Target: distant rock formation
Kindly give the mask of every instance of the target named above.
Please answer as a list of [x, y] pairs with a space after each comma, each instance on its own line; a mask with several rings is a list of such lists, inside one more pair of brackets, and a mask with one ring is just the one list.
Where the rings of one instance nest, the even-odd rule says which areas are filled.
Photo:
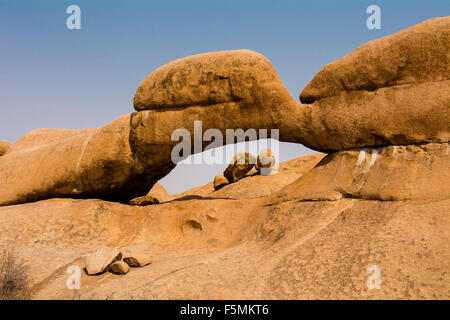
[[[0, 246], [19, 249], [30, 266], [33, 299], [70, 299], [74, 293], [66, 287], [68, 265], [83, 267], [82, 257], [86, 256], [86, 270], [90, 277], [83, 273], [80, 295], [87, 299], [128, 298], [145, 289], [153, 299], [450, 299], [450, 253], [448, 249], [450, 224], [449, 85], [449, 17], [430, 20], [388, 37], [372, 41], [339, 60], [324, 67], [301, 94], [302, 104], [296, 103], [282, 85], [270, 63], [262, 55], [246, 50], [212, 53], [177, 60], [158, 69], [141, 84], [135, 96], [136, 113], [126, 115], [99, 129], [70, 130], [46, 129], [31, 131], [9, 147], [0, 160]], [[280, 129], [280, 140], [301, 143], [327, 154], [313, 154], [280, 164], [277, 175], [259, 175], [250, 166], [250, 154], [237, 154], [224, 175], [216, 177], [216, 181], [170, 197], [161, 204], [139, 207], [127, 204], [152, 204], [163, 190], [154, 184], [175, 166], [170, 157], [174, 143], [170, 138], [174, 129], [185, 128], [193, 135], [193, 120], [202, 120], [204, 128]], [[381, 270], [381, 288], [373, 290], [367, 285], [373, 266]], [[144, 268], [124, 277], [101, 275], [108, 270], [120, 274], [151, 263], [151, 268]], [[257, 169], [273, 160], [267, 151], [258, 157]], [[55, 197], [101, 198], [97, 199], [50, 199], [32, 203], [21, 203]], [[107, 248], [92, 254], [92, 250], [106, 244]]]

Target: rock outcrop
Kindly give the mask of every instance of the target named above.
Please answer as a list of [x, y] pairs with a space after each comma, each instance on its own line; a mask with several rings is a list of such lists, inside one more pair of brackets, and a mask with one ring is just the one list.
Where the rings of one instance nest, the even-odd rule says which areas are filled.
[[341, 151], [326, 156], [312, 169], [296, 181], [279, 192], [277, 196], [285, 201], [289, 199], [301, 201], [334, 201], [343, 198], [354, 198], [358, 199], [392, 201], [421, 200], [436, 201], [450, 199], [450, 167], [449, 144], [430, 143], [425, 145], [393, 146], [382, 148], [367, 148], [359, 150]]
[[214, 183], [190, 189], [180, 194], [173, 195], [173, 199], [181, 198], [193, 198], [197, 197], [221, 199], [223, 198], [236, 199], [252, 199], [272, 195], [281, 190], [285, 187], [294, 182], [304, 174], [316, 166], [326, 154], [313, 154], [280, 163], [277, 175], [260, 176], [255, 169], [250, 170], [243, 178], [236, 183], [228, 184], [218, 190], [214, 190]]
[[[229, 128], [256, 129], [280, 128], [280, 137], [295, 142], [300, 133], [295, 122], [290, 121], [297, 105], [282, 84], [270, 62], [260, 54], [247, 50], [226, 52], [209, 53], [186, 58], [161, 67], [149, 76], [138, 89], [135, 99], [135, 108], [143, 111], [125, 115], [102, 128], [78, 130], [42, 129], [28, 133], [12, 146], [11, 151], [0, 160], [0, 183], [10, 187], [0, 190], [0, 205], [14, 204], [55, 197], [99, 198], [127, 203], [135, 197], [144, 196], [155, 183], [170, 172], [176, 165], [172, 159], [172, 149], [179, 141], [172, 141], [173, 131], [186, 128], [193, 143], [194, 136], [194, 121], [202, 121], [203, 130], [215, 127], [225, 135]], [[192, 148], [192, 153], [199, 151]], [[217, 96], [213, 91], [217, 89]], [[230, 86], [223, 87], [224, 83]]]
[[434, 142], [447, 143], [450, 137], [450, 17], [431, 19], [390, 36], [375, 40], [363, 45], [345, 57], [323, 67], [307, 86], [300, 95], [302, 114], [302, 128], [306, 145], [321, 150], [335, 150], [392, 145], [408, 145]]
[[[225, 51], [197, 55], [174, 61], [157, 69], [144, 80], [137, 90], [134, 99], [135, 108], [138, 112], [126, 115], [99, 129], [70, 130], [42, 129], [33, 131], [18, 140], [0, 160], [0, 185], [9, 187], [0, 189], [0, 205], [16, 204], [55, 197], [97, 198], [127, 203], [133, 198], [145, 196], [154, 184], [172, 170], [178, 162], [189, 154], [174, 161], [172, 152], [180, 137], [172, 134], [178, 129], [188, 134], [192, 153], [201, 151], [210, 142], [204, 142], [200, 149], [195, 148], [194, 136], [203, 133], [194, 127], [194, 121], [201, 121], [201, 130], [216, 128], [226, 137], [226, 129], [241, 128], [245, 133], [249, 129], [279, 129], [279, 140], [300, 143], [313, 149], [329, 152], [352, 149], [371, 148], [393, 145], [415, 145], [429, 143], [447, 143], [449, 139], [450, 87], [448, 60], [449, 50], [450, 17], [429, 20], [390, 36], [367, 43], [345, 57], [323, 68], [301, 94], [302, 104], [295, 102], [284, 87], [271, 64], [264, 56], [249, 50]], [[236, 181], [233, 177], [225, 175], [230, 182]], [[236, 141], [226, 139], [225, 144]]]
[[278, 170], [278, 164], [275, 157], [270, 149], [266, 148], [265, 147], [258, 155], [257, 160], [255, 166], [255, 168], [259, 174], [264, 175], [268, 175], [275, 174]]

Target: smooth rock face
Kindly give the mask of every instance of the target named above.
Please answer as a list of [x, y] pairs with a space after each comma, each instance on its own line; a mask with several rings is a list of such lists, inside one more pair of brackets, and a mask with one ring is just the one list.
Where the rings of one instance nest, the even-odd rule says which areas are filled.
[[131, 256], [124, 257], [123, 261], [129, 266], [132, 267], [143, 267], [147, 265], [152, 263], [152, 259], [150, 256], [143, 254], [134, 254]]
[[[275, 203], [271, 197], [248, 199], [247, 194], [235, 192], [234, 199], [195, 199], [168, 202], [158, 206], [137, 207], [95, 199], [52, 199], [32, 203], [0, 207], [0, 249], [14, 246], [29, 266], [32, 279], [33, 299], [73, 299], [73, 292], [66, 287], [67, 275], [64, 271], [71, 265], [83, 266], [80, 258], [106, 243], [130, 253], [150, 252], [155, 261], [150, 267], [133, 270], [123, 277], [106, 274], [93, 277], [82, 273], [80, 299], [106, 299], [114, 293], [113, 299], [147, 298], [160, 299], [449, 299], [450, 285], [450, 252], [448, 248], [450, 229], [450, 200], [432, 201], [383, 201], [345, 198], [335, 201], [291, 201]], [[309, 163], [300, 158], [289, 162], [289, 168], [282, 163], [278, 174], [270, 176], [255, 175], [226, 186], [217, 192], [246, 187], [256, 189], [282, 175], [297, 177]], [[366, 268], [376, 264], [381, 270], [381, 289], [369, 290], [366, 285], [369, 275]], [[213, 191], [212, 183], [206, 186]]]
[[8, 141], [0, 140], [0, 156], [2, 156], [6, 154], [10, 149], [11, 148], [11, 144]]
[[359, 150], [341, 151], [324, 157], [319, 164], [296, 181], [279, 192], [275, 197], [283, 200], [294, 199], [302, 201], [310, 201], [327, 200], [332, 201], [344, 198], [353, 198], [371, 200], [396, 201], [417, 200], [431, 200], [436, 201], [450, 198], [450, 169], [449, 144], [430, 143], [425, 145], [391, 146], [384, 148], [367, 148]]
[[321, 150], [339, 150], [360, 147], [407, 144], [420, 144], [428, 142], [448, 142], [450, 137], [450, 47], [450, 17], [431, 19], [390, 36], [375, 40], [365, 44], [343, 58], [325, 66], [304, 89], [300, 96], [301, 101], [306, 104], [301, 105], [303, 137], [307, 146]]
[[85, 265], [86, 271], [88, 275], [93, 275], [98, 274], [103, 272], [113, 263], [122, 259], [122, 253], [118, 249], [114, 248], [104, 248], [99, 250], [98, 250], [93, 254], [87, 256], [85, 261]]
[[214, 189], [217, 190], [218, 190], [228, 184], [229, 184], [229, 182], [225, 176], [221, 175], [216, 175], [214, 179]]
[[134, 105], [137, 111], [161, 108], [172, 108], [194, 106], [205, 106], [224, 103], [235, 102], [255, 103], [262, 99], [265, 94], [262, 90], [266, 84], [273, 84], [279, 81], [275, 71], [269, 61], [262, 55], [249, 50], [237, 50], [233, 51], [223, 51], [200, 54], [173, 61], [159, 68], [150, 74], [142, 83], [137, 90], [134, 99]]
[[[192, 153], [196, 152], [194, 148], [194, 121], [201, 121], [203, 131], [212, 128], [218, 129], [225, 138], [227, 129], [241, 128], [245, 134], [250, 129], [266, 129], [271, 137], [270, 129], [279, 129], [279, 138], [284, 141], [299, 142], [301, 135], [298, 124], [293, 118], [299, 106], [284, 87], [271, 63], [262, 55], [249, 50], [238, 50], [236, 51], [212, 52], [188, 57], [169, 63], [159, 68], [149, 75], [138, 88], [134, 98], [135, 109], [140, 111], [132, 115], [130, 143], [141, 163], [157, 172], [161, 172], [161, 178], [172, 170], [175, 165], [168, 161], [174, 146], [179, 143], [176, 134], [173, 142], [171, 138], [176, 130], [187, 130], [191, 137]], [[233, 143], [239, 138], [235, 137], [231, 142], [224, 138], [223, 143]], [[203, 148], [211, 142], [204, 141]], [[246, 136], [252, 140], [257, 138]]]
[[132, 205], [143, 206], [155, 204], [159, 204], [160, 203], [157, 199], [147, 195], [147, 196], [138, 197], [131, 200], [130, 200], [129, 204]]
[[125, 274], [129, 272], [129, 265], [122, 261], [116, 261], [109, 266], [109, 271], [110, 271], [115, 274]]
[[88, 134], [98, 129], [93, 128], [89, 128], [77, 130], [67, 129], [42, 128], [29, 131], [18, 139], [12, 146], [11, 151], [16, 151], [26, 149], [30, 149], [45, 145], [51, 144], [62, 141], [66, 139], [71, 139], [75, 136]]
[[224, 177], [231, 183], [235, 182], [243, 178], [254, 166], [256, 162], [256, 158], [248, 152], [241, 151], [235, 155], [230, 163], [223, 173]]

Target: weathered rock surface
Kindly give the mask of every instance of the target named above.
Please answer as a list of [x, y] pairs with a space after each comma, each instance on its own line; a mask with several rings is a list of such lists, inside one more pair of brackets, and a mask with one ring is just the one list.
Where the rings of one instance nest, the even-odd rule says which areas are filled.
[[[126, 115], [99, 129], [72, 130], [58, 129], [42, 129], [31, 131], [16, 142], [0, 162], [0, 183], [10, 188], [0, 190], [0, 205], [14, 204], [55, 197], [70, 197], [97, 198], [127, 203], [135, 197], [144, 196], [155, 183], [170, 172], [176, 166], [172, 159], [172, 149], [178, 142], [171, 139], [173, 131], [185, 128], [194, 138], [194, 121], [201, 120], [203, 129], [217, 128], [225, 135], [228, 128], [257, 129], [280, 128], [280, 138], [296, 141], [299, 134], [296, 122], [283, 123], [283, 119], [291, 119], [297, 105], [282, 84], [270, 62], [260, 54], [247, 50], [237, 51], [212, 53], [186, 58], [187, 62], [170, 64], [159, 69], [146, 80], [138, 91], [147, 96], [149, 91], [161, 93], [161, 97], [154, 99], [159, 107], [149, 104], [149, 110]], [[211, 84], [212, 88], [222, 88], [221, 75], [229, 77], [232, 88], [232, 101], [220, 103], [222, 98], [205, 98], [201, 83], [219, 81], [219, 85]], [[190, 77], [194, 85], [199, 84], [200, 91], [185, 95], [192, 87], [183, 88], [184, 76], [193, 67]], [[174, 80], [161, 80], [161, 69], [173, 75]], [[145, 84], [155, 80], [159, 90], [152, 90]], [[209, 100], [213, 103], [209, 108], [205, 105]], [[195, 68], [189, 63], [193, 59]], [[222, 74], [227, 69], [230, 74]], [[163, 91], [159, 86], [167, 87]], [[188, 107], [179, 107], [188, 103]]]
[[215, 190], [219, 190], [220, 189], [226, 185], [230, 183], [229, 182], [225, 176], [221, 175], [216, 175], [214, 179], [213, 185]]
[[235, 50], [233, 51], [223, 51], [200, 54], [173, 61], [159, 68], [150, 74], [139, 86], [134, 97], [134, 106], [137, 111], [165, 108], [174, 108], [194, 106], [209, 106], [226, 103], [255, 104], [265, 99], [268, 91], [279, 90], [282, 85], [271, 63], [262, 55], [250, 50]]
[[123, 260], [128, 266], [133, 267], [143, 267], [147, 265], [152, 263], [152, 259], [150, 256], [143, 254], [133, 254], [132, 256], [128, 256], [123, 258]]
[[107, 270], [111, 264], [122, 259], [122, 253], [118, 249], [114, 248], [103, 248], [98, 250], [93, 254], [88, 255], [85, 260], [85, 267], [87, 275], [94, 275], [99, 274]]
[[143, 206], [155, 204], [159, 204], [160, 203], [159, 200], [151, 196], [147, 196], [149, 195], [146, 196], [138, 197], [131, 200], [130, 201], [129, 203], [130, 205]]
[[248, 152], [241, 151], [236, 154], [233, 158], [228, 166], [223, 173], [224, 177], [226, 178], [229, 183], [233, 183], [243, 178], [254, 166], [256, 162], [256, 158]]
[[12, 146], [11, 151], [16, 151], [26, 149], [31, 149], [39, 147], [45, 145], [50, 145], [54, 143], [73, 138], [75, 136], [89, 134], [98, 129], [93, 128], [81, 129], [79, 130], [65, 129], [43, 128], [29, 131], [18, 139]]
[[361, 199], [391, 201], [420, 200], [444, 200], [450, 198], [450, 168], [449, 143], [432, 143], [424, 145], [392, 146], [381, 148], [369, 148], [358, 150], [336, 152], [325, 157], [311, 170], [296, 181], [279, 192], [276, 196], [285, 201], [289, 199], [303, 201], [332, 200], [338, 200], [344, 197]]
[[123, 261], [116, 261], [109, 266], [109, 271], [110, 271], [115, 274], [125, 274], [129, 272], [129, 265]]
[[[430, 143], [445, 143], [449, 142], [450, 96], [450, 80], [448, 68], [450, 17], [430, 20], [390, 36], [370, 42], [347, 56], [323, 68], [305, 89], [301, 99], [308, 104], [298, 104], [287, 92], [269, 61], [260, 54], [247, 50], [208, 53], [177, 60], [159, 68], [147, 77], [139, 87], [134, 98], [135, 109], [140, 111], [120, 118], [102, 128], [81, 130], [41, 129], [33, 131], [18, 140], [0, 160], [0, 185], [9, 187], [0, 189], [0, 205], [8, 205], [55, 197], [97, 198], [128, 203], [131, 199], [145, 195], [152, 186], [175, 167], [172, 157], [173, 147], [180, 141], [172, 141], [172, 135], [176, 129], [185, 129], [191, 136], [192, 153], [200, 151], [194, 148], [194, 121], [201, 121], [203, 131], [216, 127], [225, 137], [227, 129], [279, 129], [279, 140], [302, 143], [310, 148], [327, 151], [394, 145], [412, 145]], [[230, 182], [235, 181], [231, 176], [225, 175]]]
[[[194, 58], [202, 78], [205, 70], [207, 79], [215, 79], [221, 83], [220, 74], [230, 63], [230, 82], [233, 87], [232, 101], [220, 103], [221, 97], [216, 100], [212, 99], [214, 111], [204, 105], [210, 98], [202, 99], [203, 88], [193, 96], [184, 96], [185, 88], [178, 92], [176, 88], [184, 84], [164, 80], [164, 84], [158, 83], [168, 88], [161, 91], [162, 97], [170, 97], [166, 100], [157, 98], [156, 102], [162, 101], [160, 107], [149, 106], [153, 109], [126, 115], [99, 129], [70, 130], [62, 129], [41, 129], [32, 131], [18, 140], [0, 162], [0, 183], [10, 187], [0, 190], [0, 205], [14, 204], [55, 197], [99, 198], [127, 203], [135, 197], [144, 196], [155, 183], [170, 172], [176, 166], [172, 159], [172, 149], [178, 142], [171, 139], [174, 130], [186, 128], [194, 138], [194, 121], [202, 120], [203, 130], [210, 128], [217, 128], [224, 134], [228, 128], [259, 129], [280, 128], [280, 136], [297, 142], [298, 130], [293, 130], [286, 122], [282, 127], [283, 119], [290, 119], [297, 105], [282, 84], [270, 62], [261, 55], [247, 50], [242, 51], [212, 53], [186, 58], [188, 62]], [[166, 67], [175, 78], [179, 77], [183, 78], [187, 68], [191, 68], [190, 63], [176, 63]], [[208, 77], [210, 67], [218, 69], [212, 78]], [[148, 79], [163, 79], [158, 75], [163, 67]], [[180, 103], [184, 104], [189, 102], [189, 107], [179, 107]], [[197, 70], [189, 79], [196, 79]], [[141, 93], [147, 95], [147, 89]], [[176, 99], [179, 94], [181, 102]], [[200, 100], [193, 99], [198, 95]], [[288, 123], [297, 126], [293, 121]]]
[[325, 66], [312, 80], [299, 96], [302, 102], [301, 109], [302, 128], [306, 145], [321, 150], [338, 150], [362, 147], [407, 144], [419, 144], [429, 142], [448, 143], [450, 136], [450, 47], [450, 17], [431, 19], [390, 36], [375, 40], [365, 44], [343, 58]]
[[[236, 50], [201, 54], [177, 60], [161, 67], [148, 76], [139, 87], [134, 98], [135, 109], [140, 111], [132, 115], [130, 141], [132, 148], [142, 163], [156, 172], [161, 172], [163, 178], [175, 165], [169, 161], [173, 147], [180, 141], [172, 141], [171, 137], [176, 129], [185, 130], [190, 134], [192, 147], [191, 154], [195, 152], [193, 139], [195, 134], [202, 136], [202, 132], [195, 131], [194, 122], [201, 121], [202, 131], [212, 128], [218, 129], [226, 138], [226, 129], [241, 128], [245, 134], [250, 129], [267, 129], [270, 137], [270, 128], [279, 129], [279, 138], [285, 141], [298, 142], [301, 135], [297, 122], [293, 120], [293, 116], [298, 110], [298, 105], [284, 87], [270, 62], [262, 55], [249, 50]], [[239, 142], [237, 135], [230, 141], [224, 138], [223, 143]], [[203, 148], [211, 142], [204, 140]]]
[[[188, 129], [192, 134], [192, 120], [203, 120], [205, 128], [222, 128], [224, 124], [217, 122], [228, 121], [232, 113], [233, 122], [225, 125], [230, 128], [260, 128], [265, 124], [265, 128], [280, 128], [280, 140], [301, 143], [313, 149], [326, 151], [400, 144], [419, 144], [429, 142], [449, 142], [450, 82], [448, 62], [449, 25], [450, 17], [430, 20], [391, 36], [369, 42], [345, 57], [323, 68], [305, 89], [300, 98], [305, 104], [298, 104], [289, 96], [267, 59], [256, 53], [246, 50], [212, 53], [180, 59], [160, 68], [145, 79], [135, 94], [135, 109], [140, 110], [149, 109], [148, 118], [161, 117], [153, 109], [189, 114], [193, 117], [186, 127], [178, 117], [171, 118], [180, 123], [179, 127]], [[250, 79], [258, 80], [239, 81], [234, 79]], [[231, 86], [220, 85], [229, 81]], [[259, 111], [252, 112], [257, 105]]]
[[301, 93], [300, 98], [303, 103], [310, 103], [323, 98], [338, 95], [345, 91], [374, 91], [381, 88], [410, 84], [445, 81], [450, 79], [449, 59], [450, 55], [450, 16], [440, 18], [433, 18], [389, 36], [371, 41], [361, 46], [343, 58], [327, 65], [319, 72]]
[[11, 145], [8, 141], [0, 140], [0, 156], [2, 156], [8, 152], [10, 150], [11, 146]]

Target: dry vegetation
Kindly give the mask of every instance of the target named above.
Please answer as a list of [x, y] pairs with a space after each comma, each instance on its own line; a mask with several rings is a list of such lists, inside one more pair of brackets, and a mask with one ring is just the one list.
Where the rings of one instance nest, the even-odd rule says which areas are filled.
[[18, 254], [8, 250], [3, 250], [0, 254], [0, 300], [17, 300], [30, 299], [30, 292], [28, 284], [28, 278], [26, 272], [26, 268], [23, 262], [19, 257]]

